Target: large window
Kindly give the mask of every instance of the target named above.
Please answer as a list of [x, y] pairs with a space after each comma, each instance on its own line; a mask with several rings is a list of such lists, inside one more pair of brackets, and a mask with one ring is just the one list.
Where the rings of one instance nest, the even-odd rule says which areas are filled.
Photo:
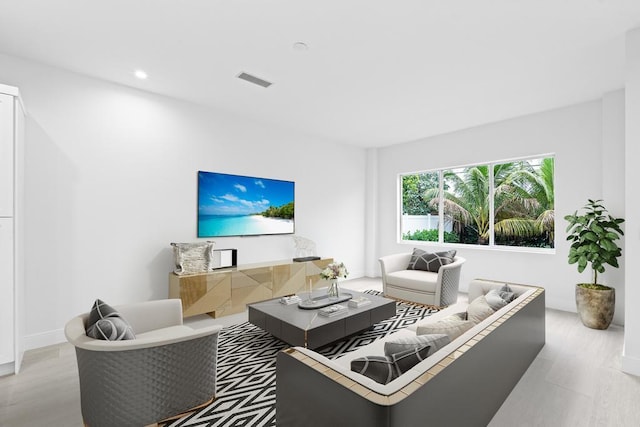
[[489, 246], [503, 246], [537, 248], [554, 248], [554, 157], [548, 156], [505, 162], [499, 162], [401, 175], [402, 208], [401, 217], [401, 238], [405, 241], [427, 241]]

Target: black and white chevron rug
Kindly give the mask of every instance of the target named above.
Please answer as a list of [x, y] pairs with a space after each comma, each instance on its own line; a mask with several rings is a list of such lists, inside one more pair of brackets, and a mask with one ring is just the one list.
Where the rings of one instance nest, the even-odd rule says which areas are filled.
[[[219, 334], [218, 345], [217, 378], [217, 398], [212, 404], [198, 412], [169, 424], [169, 427], [250, 427], [275, 426], [276, 355], [281, 350], [290, 346], [251, 324], [247, 322], [225, 328]], [[410, 325], [439, 310], [404, 302], [397, 302], [397, 310], [395, 316], [376, 324], [371, 328], [355, 336], [316, 350], [331, 359], [370, 343], [395, 331]], [[379, 295], [378, 291], [365, 291], [369, 293]]]

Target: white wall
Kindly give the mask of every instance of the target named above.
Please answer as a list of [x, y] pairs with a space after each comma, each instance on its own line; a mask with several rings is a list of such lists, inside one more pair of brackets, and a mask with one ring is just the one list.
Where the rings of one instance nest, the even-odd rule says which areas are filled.
[[638, 310], [638, 301], [640, 301], [640, 265], [638, 261], [640, 257], [640, 200], [638, 196], [638, 185], [640, 181], [640, 168], [635, 164], [640, 157], [640, 122], [638, 118], [640, 114], [640, 28], [628, 33], [626, 39], [626, 85], [625, 96], [626, 128], [625, 159], [626, 163], [625, 174], [626, 187], [625, 226], [626, 233], [625, 250], [628, 261], [625, 270], [625, 280], [629, 285], [626, 294], [625, 338], [622, 362], [623, 371], [640, 376], [640, 310]]
[[377, 150], [372, 149], [367, 150], [366, 163], [366, 188], [365, 237], [365, 274], [370, 277], [376, 277], [377, 253], [377, 246], [378, 224], [377, 214], [378, 198], [378, 168]]
[[[623, 89], [605, 94], [602, 99], [602, 136], [601, 155], [603, 168], [602, 173], [602, 197], [611, 215], [625, 218], [625, 93]], [[622, 236], [618, 243], [624, 254], [619, 260], [620, 269], [607, 267], [607, 282], [616, 284], [616, 312], [615, 319], [616, 323], [624, 323], [625, 313], [626, 286], [622, 286], [623, 283], [630, 283], [625, 280], [625, 272], [626, 268], [625, 259], [628, 259], [625, 247], [626, 237]], [[623, 230], [626, 224], [622, 224]]]
[[[365, 150], [268, 127], [217, 111], [6, 56], [0, 55], [0, 82], [19, 87], [28, 111], [26, 134], [26, 255], [27, 347], [32, 348], [64, 340], [61, 331], [68, 318], [88, 310], [96, 297], [113, 304], [167, 297], [172, 258], [170, 243], [196, 241], [197, 170], [204, 170], [296, 181], [296, 233], [316, 241], [319, 254], [345, 262], [353, 278], [364, 274]], [[239, 263], [245, 263], [292, 258], [294, 250], [291, 236], [265, 236], [240, 238], [215, 238], [218, 248], [238, 248]]]
[[[596, 101], [385, 148], [365, 150], [333, 143], [255, 123], [222, 112], [112, 84], [0, 54], [0, 83], [19, 86], [28, 111], [26, 143], [26, 254], [27, 346], [31, 348], [62, 341], [61, 327], [71, 316], [87, 310], [97, 296], [115, 304], [167, 296], [167, 274], [171, 269], [170, 241], [196, 241], [196, 170], [204, 170], [296, 180], [296, 233], [316, 240], [319, 254], [346, 262], [353, 277], [380, 275], [376, 259], [383, 254], [411, 250], [413, 245], [397, 244], [397, 175], [401, 173], [547, 153], [556, 154], [556, 191], [557, 249], [554, 255], [463, 248], [458, 251], [468, 260], [463, 268], [462, 289], [474, 276], [536, 284], [547, 288], [547, 306], [574, 311], [573, 284], [589, 279], [567, 264], [563, 216], [582, 206], [587, 199], [604, 197], [613, 215], [623, 216], [625, 186], [617, 180], [622, 171], [620, 129], [624, 98], [622, 91], [607, 95], [602, 102]], [[294, 254], [290, 236], [266, 236], [241, 238], [217, 238], [218, 247], [238, 247], [241, 264], [290, 257]], [[613, 270], [605, 274], [602, 281], [619, 289], [615, 322], [623, 323], [624, 272]]]
[[[468, 260], [462, 269], [461, 288], [466, 291], [469, 280], [477, 277], [538, 285], [546, 287], [547, 306], [575, 312], [574, 288], [576, 283], [590, 281], [588, 273], [578, 274], [575, 266], [567, 264], [568, 246], [566, 240], [564, 216], [583, 206], [589, 198], [602, 198], [604, 194], [615, 194], [617, 209], [625, 187], [614, 188], [624, 183], [611, 182], [605, 192], [603, 186], [603, 169], [612, 167], [614, 160], [602, 162], [603, 111], [601, 101], [595, 101], [541, 113], [394, 146], [378, 149], [378, 245], [377, 252], [379, 256], [396, 252], [408, 252], [418, 245], [428, 250], [443, 249], [433, 245], [397, 243], [398, 174], [445, 167], [451, 167], [526, 156], [551, 153], [555, 153], [556, 253], [515, 252], [506, 250], [491, 250], [468, 247], [458, 248], [458, 253]], [[620, 288], [624, 287], [623, 275], [611, 270], [603, 275], [602, 282]], [[623, 301], [618, 299], [615, 323], [623, 323]], [[623, 109], [617, 108], [611, 114], [623, 114]], [[621, 150], [621, 144], [615, 143], [612, 149]], [[616, 120], [608, 119], [609, 126], [615, 126]], [[618, 106], [623, 98], [618, 94], [617, 103], [611, 102]], [[621, 216], [623, 212], [611, 212]]]

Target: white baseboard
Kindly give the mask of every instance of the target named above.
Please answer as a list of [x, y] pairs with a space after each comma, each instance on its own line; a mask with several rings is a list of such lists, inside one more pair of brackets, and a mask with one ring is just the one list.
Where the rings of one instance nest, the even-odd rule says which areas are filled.
[[629, 356], [625, 354], [625, 350], [623, 347], [623, 352], [621, 360], [622, 364], [622, 371], [629, 374], [636, 376], [640, 376], [640, 358]]
[[622, 355], [622, 371], [629, 374], [640, 377], [640, 359]]
[[24, 341], [24, 350], [30, 350], [48, 346], [58, 344], [66, 341], [63, 328], [62, 329], [54, 330], [25, 336]]
[[8, 363], [0, 364], [0, 377], [3, 376], [7, 375], [14, 374], [15, 370], [15, 366], [13, 361]]

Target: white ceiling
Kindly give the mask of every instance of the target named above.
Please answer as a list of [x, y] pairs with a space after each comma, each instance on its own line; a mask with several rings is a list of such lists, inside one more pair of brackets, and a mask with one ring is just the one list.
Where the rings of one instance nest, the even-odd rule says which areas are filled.
[[[624, 32], [640, 26], [640, 0], [183, 0], [0, 0], [0, 51], [99, 78], [233, 112], [249, 118], [364, 147], [388, 145], [590, 100], [624, 86]], [[242, 70], [274, 83], [268, 90], [235, 78]], [[150, 77], [145, 81], [135, 80], [132, 72], [138, 68], [146, 70]], [[308, 45], [308, 51], [296, 51], [292, 45], [300, 40]]]

